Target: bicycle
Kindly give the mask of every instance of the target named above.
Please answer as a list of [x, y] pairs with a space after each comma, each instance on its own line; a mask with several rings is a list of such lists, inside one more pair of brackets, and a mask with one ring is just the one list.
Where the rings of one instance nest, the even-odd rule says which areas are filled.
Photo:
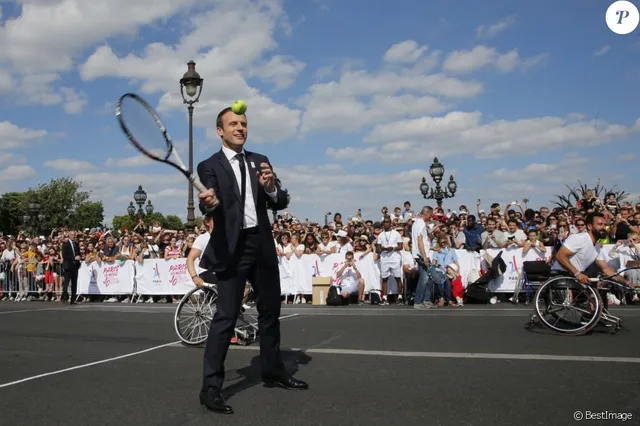
[[611, 334], [616, 334], [623, 326], [622, 319], [611, 314], [606, 307], [608, 302], [607, 293], [617, 286], [621, 287], [627, 291], [632, 289], [611, 279], [626, 271], [639, 268], [634, 267], [624, 269], [614, 274], [606, 276], [601, 274], [596, 278], [590, 278], [590, 284], [583, 284], [576, 278], [570, 275], [561, 274], [550, 278], [536, 291], [534, 302], [535, 311], [531, 316], [526, 328], [530, 328], [539, 322], [546, 328], [558, 334], [578, 336], [590, 333], [598, 324], [608, 328]]
[[[205, 343], [207, 339], [211, 321], [216, 311], [216, 305], [218, 294], [216, 284], [204, 283], [204, 289], [195, 287], [183, 296], [176, 309], [174, 316], [174, 324], [175, 330], [181, 342], [187, 346], [198, 346]], [[250, 344], [258, 339], [258, 324], [256, 316], [245, 314], [245, 308], [242, 306], [234, 330], [234, 336], [237, 344], [245, 346]], [[243, 305], [255, 295], [250, 285], [249, 290], [243, 299]]]

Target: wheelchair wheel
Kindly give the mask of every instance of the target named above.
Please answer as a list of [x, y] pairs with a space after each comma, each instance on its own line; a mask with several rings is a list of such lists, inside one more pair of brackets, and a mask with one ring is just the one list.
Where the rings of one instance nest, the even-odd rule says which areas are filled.
[[216, 310], [217, 290], [214, 286], [204, 289], [194, 288], [184, 295], [177, 307], [174, 318], [174, 323], [176, 332], [181, 341], [186, 345], [191, 346], [196, 346], [205, 342], [207, 338], [211, 321]]
[[559, 334], [572, 335], [582, 335], [592, 330], [599, 321], [603, 310], [603, 303], [598, 293], [590, 286], [585, 286], [573, 277], [558, 276], [550, 279], [541, 286], [536, 293], [534, 302], [537, 318], [545, 327]]

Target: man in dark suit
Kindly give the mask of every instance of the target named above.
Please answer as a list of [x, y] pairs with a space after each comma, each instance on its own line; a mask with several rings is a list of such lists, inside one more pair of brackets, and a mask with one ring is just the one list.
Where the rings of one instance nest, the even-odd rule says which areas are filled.
[[70, 304], [75, 304], [75, 300], [77, 291], [77, 286], [78, 272], [81, 263], [80, 259], [80, 249], [78, 244], [75, 240], [77, 234], [73, 231], [69, 233], [69, 239], [62, 244], [62, 254], [63, 260], [62, 264], [64, 281], [62, 297], [63, 300], [67, 300], [68, 294], [68, 287], [71, 283], [71, 297], [68, 299]]
[[199, 195], [200, 202], [212, 212], [215, 224], [209, 243], [201, 257], [200, 267], [215, 272], [218, 280], [217, 310], [212, 320], [204, 354], [203, 383], [200, 395], [200, 403], [213, 411], [230, 414], [234, 411], [226, 402], [221, 393], [224, 377], [224, 363], [242, 301], [246, 282], [250, 281], [257, 295], [258, 320], [262, 379], [265, 384], [290, 389], [308, 389], [308, 384], [294, 378], [285, 371], [280, 352], [280, 281], [277, 255], [272, 236], [268, 209], [282, 210], [288, 206], [287, 193], [277, 187], [272, 168], [267, 157], [243, 149], [247, 136], [247, 119], [245, 115], [237, 115], [228, 107], [219, 113], [217, 120], [217, 131], [222, 140], [222, 149], [198, 165], [197, 170], [200, 180], [210, 190]]

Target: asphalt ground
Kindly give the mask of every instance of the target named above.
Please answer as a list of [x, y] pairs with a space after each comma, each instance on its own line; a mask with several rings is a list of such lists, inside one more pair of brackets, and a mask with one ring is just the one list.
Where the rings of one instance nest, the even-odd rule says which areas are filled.
[[335, 307], [283, 306], [282, 339], [286, 367], [311, 385], [307, 392], [265, 388], [260, 381], [258, 343], [246, 347], [232, 346], [227, 359], [227, 377], [224, 394], [236, 413], [230, 416], [211, 413], [199, 405], [203, 349], [180, 346], [172, 324], [175, 305], [131, 305], [98, 303], [70, 306], [48, 303], [0, 303], [0, 425], [269, 425], [502, 425], [637, 424], [640, 417], [640, 308], [616, 307], [610, 312], [625, 318], [625, 328], [616, 335], [597, 333], [580, 337], [557, 336], [540, 329], [524, 330], [532, 308], [507, 304], [479, 305], [423, 311], [394, 306]]

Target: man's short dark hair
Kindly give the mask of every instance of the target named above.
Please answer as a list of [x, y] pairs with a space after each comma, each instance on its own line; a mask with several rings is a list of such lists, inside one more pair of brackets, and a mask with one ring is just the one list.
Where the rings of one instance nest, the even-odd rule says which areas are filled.
[[[222, 110], [221, 110], [217, 116], [216, 122], [216, 126], [219, 128], [223, 128], [222, 117], [227, 113], [233, 110], [232, 109], [231, 107], [227, 107]], [[246, 114], [242, 114], [245, 116], [246, 118]]]
[[508, 221], [507, 219], [507, 224], [508, 224], [515, 223], [513, 224], [519, 225], [519, 222], [517, 220], [513, 219], [509, 219]]
[[587, 215], [585, 219], [585, 225], [593, 225], [594, 220], [597, 216], [598, 217], [605, 219], [605, 217], [603, 213], [598, 212], [594, 212]]
[[423, 215], [433, 211], [433, 208], [430, 206], [425, 206], [421, 209], [420, 214]]

